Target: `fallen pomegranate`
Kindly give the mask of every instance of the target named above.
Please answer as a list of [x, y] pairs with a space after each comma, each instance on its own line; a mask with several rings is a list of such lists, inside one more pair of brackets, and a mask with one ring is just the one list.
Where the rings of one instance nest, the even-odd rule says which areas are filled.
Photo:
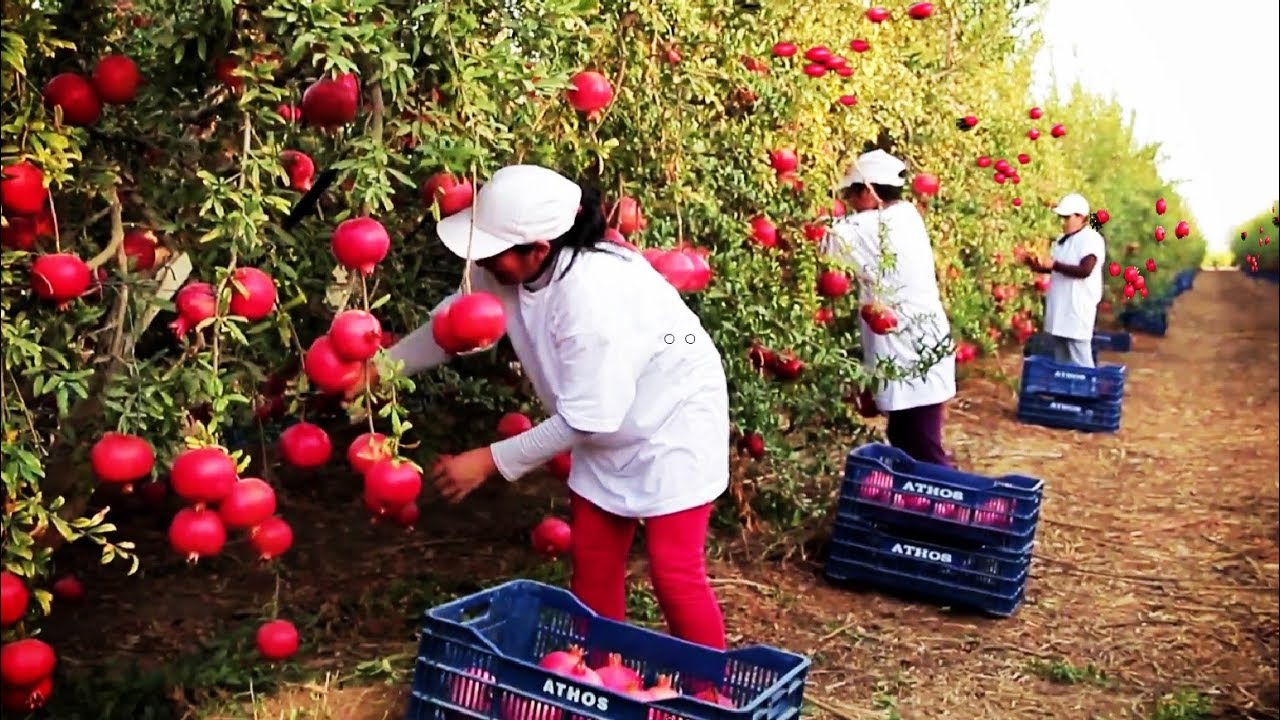
[[309, 155], [300, 151], [292, 150], [281, 151], [280, 158], [281, 163], [289, 180], [289, 187], [296, 191], [305, 193], [312, 188], [316, 171], [315, 163]]
[[293, 540], [293, 533], [290, 525], [277, 515], [269, 518], [250, 530], [249, 540], [261, 560], [268, 561], [278, 557], [291, 548]]
[[598, 72], [594, 71], [581, 71], [570, 78], [570, 87], [566, 93], [566, 97], [570, 105], [580, 112], [588, 114], [589, 119], [595, 119], [600, 111], [607, 107], [612, 101], [614, 97], [614, 90], [608, 79]]
[[83, 583], [73, 575], [65, 575], [54, 581], [50, 588], [52, 595], [59, 601], [73, 604], [81, 602], [84, 598], [86, 593]]
[[226, 541], [226, 529], [217, 512], [209, 509], [183, 508], [177, 512], [172, 521], [168, 533], [171, 547], [191, 563], [196, 563], [199, 559], [218, 555], [222, 550]]
[[381, 340], [382, 330], [380, 322], [372, 313], [359, 309], [350, 309], [338, 313], [331, 322], [328, 337], [333, 350], [338, 357], [347, 362], [362, 362], [371, 358], [381, 349]]
[[30, 598], [30, 594], [24, 581], [18, 575], [6, 570], [0, 573], [0, 627], [8, 627], [18, 622], [26, 613]]
[[433, 174], [424, 184], [422, 188], [422, 197], [429, 207], [438, 207], [442, 218], [455, 214], [471, 206], [474, 199], [474, 187], [471, 181], [466, 179], [460, 181], [450, 172], [444, 171]]
[[126, 493], [132, 490], [132, 484], [151, 475], [155, 458], [153, 448], [146, 439], [133, 435], [109, 431], [101, 436], [90, 450], [90, 462], [94, 474], [100, 482], [107, 484], [119, 484]]
[[259, 654], [268, 661], [280, 661], [292, 657], [297, 651], [299, 647], [299, 636], [295, 627], [291, 622], [284, 620], [273, 620], [260, 625], [254, 637]]
[[8, 214], [23, 215], [35, 215], [43, 209], [48, 198], [48, 190], [44, 184], [44, 177], [42, 171], [30, 162], [25, 160], [2, 167], [0, 181], [0, 205]]
[[533, 530], [531, 536], [532, 545], [535, 551], [548, 557], [557, 557], [569, 551], [571, 547], [572, 532], [569, 524], [559, 518], [547, 516]]
[[344, 360], [337, 353], [328, 335], [322, 335], [314, 341], [303, 356], [303, 370], [310, 382], [323, 392], [330, 393], [342, 393], [353, 387], [360, 381], [364, 371], [363, 363]]
[[186, 501], [198, 505], [220, 502], [231, 490], [238, 478], [237, 466], [233, 458], [220, 448], [210, 446], [185, 449], [175, 457], [170, 467], [170, 483], [175, 493]]
[[335, 77], [322, 77], [304, 91], [301, 101], [303, 119], [309, 124], [327, 130], [343, 126], [353, 121], [357, 115], [360, 96], [359, 80], [354, 74], [345, 73]]
[[92, 283], [92, 271], [87, 264], [76, 255], [68, 253], [53, 253], [38, 256], [31, 267], [31, 286], [34, 293], [40, 299], [60, 305], [64, 305], [82, 296]]
[[101, 103], [91, 83], [84, 77], [74, 73], [65, 73], [54, 76], [43, 88], [43, 100], [45, 107], [52, 111], [56, 108], [61, 109], [63, 123], [70, 126], [87, 126], [96, 123], [101, 115]]
[[328, 433], [317, 425], [304, 421], [300, 421], [285, 429], [281, 434], [278, 441], [278, 449], [285, 462], [294, 467], [302, 469], [313, 469], [321, 466], [328, 462], [332, 454], [332, 445]]
[[98, 99], [107, 104], [120, 105], [130, 103], [135, 99], [142, 80], [141, 75], [134, 61], [127, 56], [115, 54], [103, 57], [99, 60], [92, 73], [91, 82]]
[[180, 339], [190, 330], [196, 328], [202, 323], [213, 318], [217, 310], [217, 299], [212, 285], [202, 282], [192, 282], [183, 287], [176, 295], [174, 301], [178, 317], [168, 326]]
[[272, 516], [276, 510], [276, 496], [272, 487], [261, 478], [242, 478], [233, 485], [231, 490], [218, 506], [218, 513], [225, 527], [233, 529], [250, 529], [260, 524]]
[[336, 227], [331, 238], [331, 245], [333, 253], [338, 262], [348, 269], [357, 270], [366, 275], [371, 274], [377, 264], [384, 259], [390, 247], [390, 238], [384, 226], [378, 221], [368, 217], [359, 217], [345, 220]]

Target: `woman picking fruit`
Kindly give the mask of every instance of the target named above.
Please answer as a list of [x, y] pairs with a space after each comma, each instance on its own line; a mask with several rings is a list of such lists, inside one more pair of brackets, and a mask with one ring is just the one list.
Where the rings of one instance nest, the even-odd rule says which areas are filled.
[[[571, 450], [572, 591], [593, 610], [611, 619], [624, 620], [626, 563], [638, 520], [644, 519], [653, 588], [673, 636], [719, 649], [725, 648], [723, 616], [705, 572], [705, 544], [713, 502], [728, 487], [729, 431], [727, 386], [720, 355], [698, 319], [677, 293], [638, 253], [604, 240], [606, 222], [599, 194], [539, 165], [515, 165], [498, 170], [479, 192], [473, 207], [441, 220], [437, 232], [449, 251], [476, 262], [473, 287], [501, 299], [506, 319], [506, 335], [550, 418], [513, 438], [438, 460], [431, 472], [436, 486], [449, 502], [458, 502], [495, 474], [514, 481]], [[427, 323], [390, 348], [389, 356], [404, 363], [404, 373], [416, 373], [448, 360]], [[455, 293], [435, 308], [437, 313], [459, 297]]]
[[1045, 308], [1045, 332], [1053, 338], [1055, 361], [1094, 368], [1092, 344], [1098, 304], [1102, 301], [1102, 269], [1105, 257], [1105, 239], [1088, 223], [1089, 205], [1085, 198], [1073, 192], [1063, 198], [1053, 211], [1062, 218], [1063, 233], [1052, 245], [1052, 261], [1045, 265], [1037, 257], [1028, 256], [1024, 262], [1032, 271], [1052, 275]]
[[872, 368], [886, 360], [907, 371], [907, 377], [886, 382], [873, 399], [864, 395], [861, 402], [888, 414], [887, 441], [919, 461], [951, 467], [942, 440], [945, 402], [955, 396], [954, 353], [945, 349], [950, 343], [950, 325], [940, 298], [930, 240], [921, 215], [913, 205], [902, 200], [904, 163], [880, 149], [861, 155], [838, 186], [856, 213], [835, 223], [827, 241], [826, 253], [851, 265], [858, 272], [861, 305], [861, 335], [865, 365]]

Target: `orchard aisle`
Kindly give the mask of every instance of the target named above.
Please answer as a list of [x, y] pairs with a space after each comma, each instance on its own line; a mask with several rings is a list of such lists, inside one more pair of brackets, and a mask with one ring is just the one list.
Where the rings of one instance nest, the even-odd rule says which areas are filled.
[[[832, 590], [808, 573], [748, 572], [748, 579], [779, 587], [775, 601], [760, 606], [760, 587], [728, 584], [723, 589], [735, 630], [815, 654], [809, 695], [848, 710], [825, 717], [886, 718], [894, 706], [905, 720], [1150, 717], [1157, 698], [1182, 688], [1206, 694], [1227, 717], [1277, 717], [1277, 530], [1278, 324], [1277, 287], [1230, 272], [1204, 272], [1174, 306], [1167, 338], [1136, 336], [1133, 353], [1104, 355], [1103, 361], [1129, 365], [1122, 430], [1118, 434], [1093, 436], [1020, 425], [1013, 418], [1014, 395], [1008, 386], [981, 380], [966, 381], [951, 416], [949, 438], [963, 467], [987, 474], [1023, 472], [1046, 480], [1046, 498], [1027, 604], [1010, 620], [995, 621], [952, 615], [870, 594], [851, 595]], [[1018, 357], [1001, 359], [1008, 377], [1017, 377]], [[1168, 702], [1186, 708], [1196, 703], [1187, 696]]]

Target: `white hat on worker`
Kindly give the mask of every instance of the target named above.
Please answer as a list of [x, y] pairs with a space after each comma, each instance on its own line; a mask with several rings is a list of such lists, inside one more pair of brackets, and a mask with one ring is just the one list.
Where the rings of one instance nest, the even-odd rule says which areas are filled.
[[551, 169], [535, 165], [512, 165], [499, 169], [479, 190], [471, 207], [441, 220], [437, 225], [437, 233], [445, 246], [456, 255], [464, 259], [481, 260], [495, 256], [515, 246], [556, 239], [572, 228], [579, 212], [582, 190], [578, 184]]
[[902, 187], [906, 183], [902, 174], [907, 168], [902, 161], [880, 149], [861, 154], [837, 187], [842, 190], [856, 184]]
[[1090, 212], [1088, 203], [1082, 195], [1076, 193], [1072, 193], [1063, 197], [1059, 203], [1054, 209], [1055, 213], [1060, 216], [1083, 215], [1087, 216]]

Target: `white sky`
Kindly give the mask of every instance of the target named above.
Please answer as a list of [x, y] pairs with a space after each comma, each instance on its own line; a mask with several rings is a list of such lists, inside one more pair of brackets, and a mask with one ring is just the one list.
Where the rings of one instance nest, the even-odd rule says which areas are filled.
[[1270, 207], [1280, 194], [1280, 59], [1276, 38], [1280, 7], [1276, 0], [1216, 0], [1209, 2], [1150, 0], [1050, 0], [1042, 27], [1046, 45], [1036, 63], [1039, 88], [1048, 88], [1051, 64], [1064, 91], [1078, 77], [1087, 89], [1116, 97], [1124, 108], [1136, 112], [1135, 133], [1141, 141], [1158, 141], [1163, 146], [1162, 176], [1179, 184], [1211, 248], [1225, 246], [1231, 229]]

